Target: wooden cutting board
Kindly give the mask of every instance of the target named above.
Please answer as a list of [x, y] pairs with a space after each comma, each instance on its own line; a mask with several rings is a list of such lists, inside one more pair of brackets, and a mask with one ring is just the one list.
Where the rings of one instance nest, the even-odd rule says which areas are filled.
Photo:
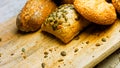
[[[0, 68], [91, 68], [93, 67], [108, 56], [120, 47], [120, 21], [118, 18], [116, 21], [113, 25], [107, 26], [101, 26], [93, 24], [89, 26], [85, 29], [77, 36], [70, 42], [67, 44], [62, 43], [61, 41], [52, 35], [41, 31], [40, 29], [39, 31], [32, 33], [22, 33], [19, 31], [18, 30], [16, 26], [16, 16], [18, 14], [15, 14], [15, 16], [14, 16], [7, 21], [2, 23], [0, 23], [0, 39], [1, 37], [0, 46]], [[62, 56], [60, 53], [64, 51], [66, 54], [66, 56]]]
[[[45, 68], [84, 68], [82, 67], [88, 68], [92, 67], [101, 61], [120, 47], [120, 20], [117, 20], [113, 25], [109, 26], [100, 26], [93, 24], [88, 27], [75, 38], [69, 43], [67, 44], [62, 43], [60, 40], [49, 34], [41, 31], [40, 29], [39, 31], [32, 33], [22, 33], [18, 31], [15, 22], [16, 24], [16, 16], [5, 22], [1, 24], [0, 25], [0, 36], [1, 40], [0, 45], [0, 67], [3, 68], [10, 68], [8, 67], [17, 68], [41, 68], [42, 63], [46, 64], [45, 65]], [[62, 56], [60, 52], [64, 51], [66, 52], [66, 56]]]

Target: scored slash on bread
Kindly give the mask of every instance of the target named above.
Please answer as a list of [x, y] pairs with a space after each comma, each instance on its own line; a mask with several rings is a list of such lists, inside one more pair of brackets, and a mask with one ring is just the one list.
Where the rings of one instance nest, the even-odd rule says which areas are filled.
[[73, 5], [71, 4], [65, 4], [63, 5], [62, 5], [57, 9], [49, 15], [49, 16], [42, 25], [41, 28], [42, 31], [45, 31], [52, 34], [63, 41], [65, 43], [67, 43], [71, 40], [82, 30], [91, 23], [85, 19], [80, 15], [77, 13]]

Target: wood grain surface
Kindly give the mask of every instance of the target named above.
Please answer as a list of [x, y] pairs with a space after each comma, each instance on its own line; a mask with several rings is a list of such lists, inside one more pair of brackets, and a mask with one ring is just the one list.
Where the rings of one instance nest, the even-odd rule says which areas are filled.
[[[0, 8], [0, 21], [1, 19], [0, 26], [0, 39], [1, 37], [0, 46], [0, 68], [43, 68], [45, 65], [45, 68], [91, 68], [98, 64], [100, 62], [103, 60], [120, 47], [120, 21], [118, 18], [116, 21], [113, 25], [107, 26], [101, 26], [93, 24], [88, 27], [69, 43], [67, 44], [62, 43], [61, 41], [52, 35], [41, 31], [40, 29], [39, 31], [32, 33], [23, 33], [19, 31], [18, 30], [16, 26], [16, 16], [19, 12], [21, 8], [22, 8], [26, 1], [27, 0], [14, 0], [16, 1], [8, 0], [4, 0], [3, 3], [0, 3], [0, 6], [2, 6], [2, 8]], [[66, 54], [66, 56], [62, 56], [61, 53], [63, 50]], [[101, 68], [103, 68], [99, 66], [100, 65], [97, 65]]]

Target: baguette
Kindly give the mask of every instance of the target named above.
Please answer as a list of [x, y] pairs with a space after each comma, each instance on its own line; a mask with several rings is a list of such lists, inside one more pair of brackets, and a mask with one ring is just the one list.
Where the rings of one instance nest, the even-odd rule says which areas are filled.
[[56, 5], [53, 1], [49, 0], [28, 0], [27, 2], [21, 11], [18, 15], [16, 20], [16, 24], [18, 28], [20, 31], [29, 32], [37, 31], [41, 26], [41, 25], [52, 11], [56, 8]]

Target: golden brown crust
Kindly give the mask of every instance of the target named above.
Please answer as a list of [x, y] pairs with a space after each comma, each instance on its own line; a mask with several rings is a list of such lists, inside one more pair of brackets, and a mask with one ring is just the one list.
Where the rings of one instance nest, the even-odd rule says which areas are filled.
[[120, 14], [120, 0], [112, 0], [112, 3], [119, 14]]
[[19, 30], [27, 32], [34, 31], [38, 30], [41, 26], [41, 25], [44, 21], [46, 17], [47, 19], [47, 17], [56, 7], [56, 5], [54, 4], [55, 3], [50, 0], [28, 0], [24, 7], [23, 8], [20, 13], [17, 17], [17, 19], [16, 24]]
[[64, 4], [66, 5], [61, 5], [60, 8], [59, 6], [57, 10], [56, 8], [56, 11], [51, 14], [50, 15], [42, 25], [41, 28], [42, 31], [45, 31], [54, 35], [60, 39], [65, 43], [67, 43], [71, 40], [82, 30], [87, 26], [89, 25], [87, 24], [91, 23], [85, 19], [76, 12], [73, 5], [71, 4]]
[[114, 23], [114, 22], [116, 19], [117, 18], [116, 14], [115, 9], [112, 4], [108, 3], [104, 0], [75, 0], [74, 3], [76, 10], [84, 17], [88, 20], [97, 24], [105, 25], [109, 25], [113, 23]]

